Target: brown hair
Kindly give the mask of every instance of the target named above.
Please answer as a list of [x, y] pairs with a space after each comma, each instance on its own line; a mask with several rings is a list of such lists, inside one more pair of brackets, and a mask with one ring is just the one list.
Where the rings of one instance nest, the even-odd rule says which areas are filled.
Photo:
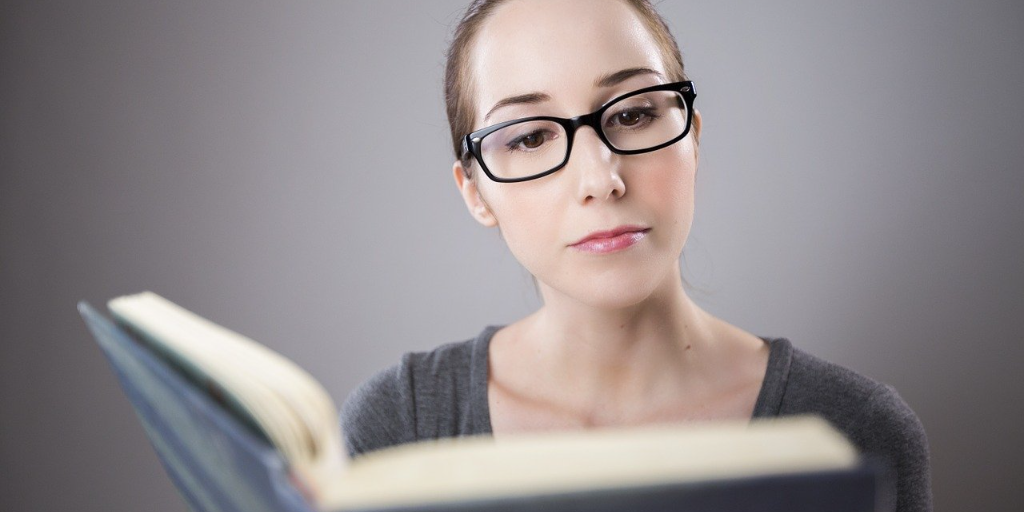
[[[472, 130], [475, 116], [471, 101], [473, 84], [468, 71], [469, 47], [483, 23], [495, 9], [507, 0], [473, 0], [457, 26], [451, 43], [448, 50], [444, 83], [445, 102], [456, 160], [462, 158], [462, 138]], [[624, 0], [633, 8], [654, 38], [660, 49], [669, 79], [673, 81], [686, 80], [681, 54], [676, 42], [663, 18], [656, 11], [649, 0]], [[463, 164], [468, 178], [473, 176], [469, 171], [469, 162], [464, 160]]]

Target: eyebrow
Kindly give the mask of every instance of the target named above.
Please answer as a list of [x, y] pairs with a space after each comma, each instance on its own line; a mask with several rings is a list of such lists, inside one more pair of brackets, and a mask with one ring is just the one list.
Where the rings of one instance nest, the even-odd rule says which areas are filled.
[[[663, 74], [651, 68], [643, 67], [635, 67], [626, 69], [600, 76], [594, 83], [595, 87], [605, 88], [613, 86], [635, 76], [641, 75], [652, 74], [664, 79]], [[538, 92], [535, 92], [508, 97], [497, 102], [487, 113], [483, 118], [485, 122], [496, 110], [505, 107], [520, 104], [535, 104], [550, 100], [550, 95]]]
[[488, 112], [484, 117], [485, 122], [489, 118], [492, 113], [501, 108], [512, 105], [521, 104], [534, 104], [543, 102], [552, 99], [548, 94], [534, 92], [505, 98], [497, 102]]
[[643, 67], [634, 67], [625, 69], [599, 77], [595, 82], [595, 86], [600, 87], [610, 87], [618, 84], [628, 79], [638, 75], [653, 74], [660, 78], [664, 79], [663, 74], [651, 68]]

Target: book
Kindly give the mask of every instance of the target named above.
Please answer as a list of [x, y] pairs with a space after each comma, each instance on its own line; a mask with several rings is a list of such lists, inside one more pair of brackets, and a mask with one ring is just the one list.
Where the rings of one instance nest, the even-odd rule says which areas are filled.
[[425, 441], [393, 447], [347, 460], [336, 405], [321, 385], [298, 365], [257, 342], [203, 318], [151, 292], [115, 298], [108, 303], [112, 321], [82, 301], [78, 311], [107, 356], [171, 479], [194, 511], [438, 511], [442, 510], [643, 511], [872, 511], [880, 503], [885, 469], [879, 462], [862, 456], [840, 433], [819, 417], [805, 416], [738, 422], [718, 422], [500, 436], [481, 436]]

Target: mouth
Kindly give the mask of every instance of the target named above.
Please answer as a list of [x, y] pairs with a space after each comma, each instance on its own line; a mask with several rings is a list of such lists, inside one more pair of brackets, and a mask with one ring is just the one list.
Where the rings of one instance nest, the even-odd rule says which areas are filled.
[[596, 231], [569, 246], [585, 252], [598, 253], [603, 253], [619, 251], [634, 245], [644, 238], [651, 228], [633, 225], [625, 225], [606, 231]]

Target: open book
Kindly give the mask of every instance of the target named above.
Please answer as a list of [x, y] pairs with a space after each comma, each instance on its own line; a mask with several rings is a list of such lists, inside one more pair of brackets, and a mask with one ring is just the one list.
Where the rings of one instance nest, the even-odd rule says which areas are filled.
[[116, 370], [162, 460], [191, 506], [197, 510], [589, 510], [801, 510], [856, 511], [876, 510], [880, 468], [860, 457], [854, 447], [825, 421], [811, 416], [766, 420], [522, 435], [499, 438], [480, 437], [427, 441], [385, 449], [348, 461], [345, 455], [336, 405], [318, 382], [293, 362], [252, 340], [202, 318], [151, 292], [112, 299], [107, 305], [115, 321], [109, 322], [83, 301], [78, 308]]

